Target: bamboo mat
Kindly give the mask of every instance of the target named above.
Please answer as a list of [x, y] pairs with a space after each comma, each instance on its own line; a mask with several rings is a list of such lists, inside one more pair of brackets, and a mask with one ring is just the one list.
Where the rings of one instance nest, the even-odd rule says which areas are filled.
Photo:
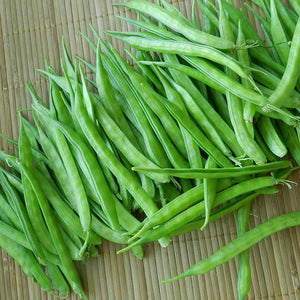
[[[128, 28], [117, 20], [114, 15], [130, 16], [128, 9], [110, 6], [112, 2], [121, 2], [125, 0], [14, 0], [0, 0], [0, 132], [14, 138], [18, 137], [18, 125], [16, 114], [18, 109], [30, 107], [30, 98], [23, 84], [28, 80], [32, 81], [41, 95], [47, 100], [47, 84], [35, 70], [44, 66], [44, 58], [47, 57], [51, 65], [58, 70], [61, 56], [61, 36], [65, 36], [67, 46], [72, 55], [78, 54], [87, 60], [94, 61], [94, 57], [90, 49], [78, 34], [79, 30], [93, 38], [88, 26], [90, 22], [97, 28], [115, 30]], [[113, 300], [186, 300], [227, 300], [237, 299], [236, 287], [237, 271], [237, 261], [233, 260], [203, 276], [195, 276], [169, 284], [161, 285], [160, 281], [180, 273], [196, 262], [210, 255], [236, 237], [235, 215], [231, 215], [209, 225], [204, 232], [196, 231], [174, 238], [168, 248], [162, 249], [156, 242], [145, 245], [145, 259], [139, 260], [129, 253], [115, 255], [120, 246], [104, 241], [100, 248], [100, 256], [96, 259], [91, 259], [86, 265], [78, 263], [78, 268], [90, 300], [106, 299]], [[248, 299], [300, 299], [300, 227], [283, 231], [261, 242], [251, 249], [252, 279], [252, 287]], [[56, 299], [49, 294], [42, 291], [37, 284], [31, 282], [7, 254], [0, 250], [0, 300], [25, 300]], [[251, 218], [251, 227], [280, 214], [300, 210], [300, 186], [293, 186], [292, 191], [283, 186], [278, 195], [261, 197], [254, 202]], [[182, 1], [172, 1], [185, 15], [190, 16], [191, 0]], [[0, 139], [0, 148], [14, 154], [13, 146]], [[300, 183], [300, 172], [292, 175], [290, 179]], [[114, 45], [118, 47], [123, 55], [122, 46], [114, 41]], [[73, 293], [68, 299], [78, 299]]]

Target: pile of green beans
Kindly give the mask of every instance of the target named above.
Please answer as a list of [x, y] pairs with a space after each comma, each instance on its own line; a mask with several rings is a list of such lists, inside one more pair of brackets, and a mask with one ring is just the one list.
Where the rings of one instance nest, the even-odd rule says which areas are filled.
[[[249, 291], [251, 274], [248, 249], [265, 237], [280, 230], [300, 224], [299, 211], [269, 220], [253, 229], [248, 228], [252, 202], [257, 196], [278, 193], [277, 185], [284, 183], [290, 186], [287, 178], [300, 164], [299, 122], [300, 118], [300, 33], [299, 6], [296, 1], [290, 1], [291, 9], [278, 0], [251, 0], [262, 9], [259, 15], [250, 5], [246, 6], [257, 18], [264, 35], [260, 37], [244, 10], [237, 10], [230, 1], [218, 0], [216, 7], [211, 0], [193, 0], [192, 20], [188, 20], [180, 11], [164, 0], [158, 0], [157, 4], [140, 0], [119, 4], [138, 13], [137, 20], [120, 18], [138, 29], [132, 32], [105, 32], [136, 49], [133, 53], [125, 50], [136, 67], [123, 58], [109, 42], [102, 39], [96, 29], [91, 26], [96, 42], [81, 33], [97, 56], [93, 64], [80, 57], [71, 58], [63, 41], [62, 75], [58, 73], [46, 62], [45, 70], [38, 70], [49, 81], [49, 100], [43, 101], [29, 81], [27, 87], [32, 99], [29, 119], [19, 112], [20, 133], [17, 141], [4, 137], [15, 145], [17, 156], [0, 151], [0, 241], [0, 246], [16, 260], [26, 274], [54, 295], [65, 296], [72, 290], [81, 297], [87, 299], [73, 261], [85, 261], [90, 257], [96, 257], [102, 239], [127, 246], [118, 252], [130, 250], [139, 258], [143, 258], [143, 243], [157, 241], [164, 247], [168, 246], [171, 237], [197, 229], [204, 230], [209, 223], [231, 213], [237, 213], [237, 238], [210, 257], [198, 263], [182, 274], [165, 282], [197, 274], [202, 274], [239, 255], [238, 290], [239, 299], [245, 299]], [[203, 22], [197, 22], [196, 11], [198, 5]], [[86, 76], [83, 67], [92, 70], [93, 78]]]

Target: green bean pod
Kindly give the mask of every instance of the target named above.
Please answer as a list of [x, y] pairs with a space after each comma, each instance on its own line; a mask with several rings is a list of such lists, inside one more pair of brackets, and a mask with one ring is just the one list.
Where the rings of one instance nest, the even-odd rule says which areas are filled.
[[290, 16], [288, 8], [279, 0], [275, 0], [276, 7], [278, 11], [278, 15], [279, 15], [281, 20], [285, 26], [286, 31], [291, 39], [295, 30], [296, 24], [292, 18]]
[[297, 14], [299, 17], [300, 15], [300, 3], [296, 0], [289, 0], [290, 5], [292, 6], [294, 10]]
[[[59, 128], [73, 147], [75, 148], [77, 161], [83, 171], [84, 174], [92, 184], [93, 188], [97, 194], [97, 198], [104, 211], [109, 219], [111, 224], [114, 229], [119, 228], [119, 224], [115, 209], [115, 206], [111, 202], [112, 194], [107, 184], [102, 171], [99, 166], [96, 158], [87, 146], [77, 133], [70, 128], [63, 124], [55, 121], [50, 118], [46, 116], [48, 122], [53, 126]], [[41, 112], [37, 104], [33, 105], [35, 110]]]
[[[238, 271], [238, 277], [237, 288], [239, 300], [245, 299], [249, 292], [251, 284], [251, 275], [250, 258], [250, 254], [249, 249], [239, 254]], [[240, 237], [248, 231], [248, 224], [251, 206], [251, 202], [248, 203], [241, 207], [237, 211], [237, 237]]]
[[[12, 225], [16, 228], [20, 230], [24, 231], [27, 239], [34, 253], [37, 257], [39, 259], [45, 264], [45, 253], [43, 247], [42, 247], [31, 222], [28, 215], [26, 208], [23, 202], [20, 198], [15, 189], [12, 187], [3, 173], [1, 169], [0, 175], [2, 187], [14, 210], [19, 219], [19, 221], [15, 222], [10, 211], [9, 207], [4, 206], [3, 203], [7, 204], [2, 195], [0, 196], [1, 202], [1, 209], [5, 209], [5, 213], [12, 221]], [[22, 224], [22, 228], [19, 227], [19, 222]]]
[[295, 87], [300, 74], [300, 70], [298, 67], [300, 63], [300, 19], [299, 19], [296, 26], [291, 45], [288, 59], [287, 63], [286, 68], [278, 86], [272, 94], [268, 99], [268, 102], [278, 107], [285, 106], [285, 102], [287, 97], [291, 94]]
[[124, 105], [128, 106], [130, 111], [133, 115], [138, 128], [142, 134], [144, 143], [145, 143], [147, 152], [152, 161], [158, 164], [160, 167], [168, 165], [169, 163], [165, 153], [162, 147], [154, 133], [152, 128], [137, 100], [136, 95], [133, 91], [131, 87], [125, 79], [126, 77], [122, 75], [122, 74], [109, 58], [103, 55], [103, 58], [102, 58], [104, 65], [109, 72], [110, 77], [115, 84], [118, 88], [126, 101]]
[[[188, 110], [192, 116], [199, 124], [206, 134], [213, 142], [221, 148], [222, 140], [229, 146], [232, 151], [236, 156], [240, 156], [242, 154], [242, 150], [236, 140], [234, 132], [222, 118], [214, 109], [211, 105], [203, 96], [198, 90], [193, 83], [189, 77], [185, 74], [174, 69], [169, 70], [177, 84], [174, 86], [182, 96], [183, 99]], [[173, 55], [163, 55], [166, 62], [175, 63], [179, 63], [178, 59]]]
[[69, 125], [69, 126], [74, 128], [73, 119], [71, 115], [71, 113], [68, 106], [67, 105], [65, 97], [63, 93], [63, 92], [53, 80], [52, 82], [50, 91], [51, 93], [51, 102], [54, 108], [55, 108], [57, 119], [62, 122]]
[[[86, 236], [82, 229], [79, 218], [67, 204], [63, 200], [56, 189], [54, 188], [38, 170], [35, 171], [39, 174], [38, 179], [42, 186], [49, 201], [57, 213], [61, 221], [80, 237], [85, 240]], [[100, 243], [101, 239], [92, 231], [89, 238], [89, 242], [96, 245]]]
[[[0, 220], [0, 235], [4, 236], [11, 239], [12, 240], [23, 247], [27, 249], [32, 250], [32, 249], [24, 233], [23, 232], [16, 229], [5, 222]], [[2, 206], [0, 209], [2, 213]]]
[[208, 272], [218, 266], [226, 262], [235, 257], [241, 253], [265, 238], [281, 230], [291, 227], [300, 225], [300, 212], [294, 212], [292, 213], [286, 214], [276, 217], [265, 222], [259, 225], [245, 233], [219, 250], [214, 254], [208, 258], [201, 261], [193, 266], [187, 271], [176, 277], [163, 281], [165, 283], [177, 280], [188, 276], [195, 275], [203, 274]]
[[[137, 245], [156, 240], [162, 236], [167, 235], [176, 230], [185, 224], [192, 221], [198, 217], [205, 212], [205, 205], [204, 201], [202, 201], [185, 210], [175, 217], [160, 225], [148, 231], [144, 230], [140, 230], [134, 237], [135, 238], [139, 236], [143, 233], [139, 240], [130, 244], [130, 246], [119, 251], [119, 253], [124, 252]], [[226, 189], [222, 191], [217, 194], [213, 206], [213, 208], [218, 206], [240, 195], [263, 188], [274, 186], [278, 181], [274, 178], [269, 176], [265, 176], [244, 181], [240, 183]], [[131, 242], [133, 239], [132, 237], [129, 241]]]
[[[90, 223], [91, 223], [89, 206], [87, 198], [78, 170], [77, 166], [66, 139], [62, 133], [61, 133], [57, 127], [49, 126], [48, 119], [44, 117], [47, 116], [48, 112], [46, 108], [42, 105], [38, 103], [34, 103], [33, 106], [34, 109], [41, 122], [46, 129], [53, 143], [55, 143], [58, 152], [60, 156], [71, 187], [73, 196], [77, 206], [77, 210], [79, 214], [82, 225], [84, 231], [88, 233], [90, 230]], [[44, 111], [44, 115], [42, 114]]]
[[[28, 179], [23, 173], [23, 168], [29, 168], [33, 166], [32, 154], [29, 140], [28, 138], [21, 117], [20, 119], [20, 126], [21, 124], [19, 139], [18, 143], [19, 145], [19, 155], [21, 171], [21, 177], [24, 190], [24, 195], [25, 205], [27, 212], [30, 222], [35, 233], [41, 244], [52, 253], [56, 253], [55, 247], [52, 241], [47, 238], [49, 232], [39, 207], [38, 200], [35, 195], [33, 190], [29, 183]], [[18, 197], [14, 191], [13, 194], [13, 198], [17, 199]], [[32, 241], [36, 246], [38, 241], [34, 241], [35, 237]], [[20, 202], [20, 200], [17, 200], [13, 203]]]
[[295, 128], [289, 126], [282, 122], [279, 122], [279, 127], [282, 138], [284, 143], [290, 152], [297, 164], [298, 165], [300, 165], [300, 142], [298, 137], [297, 132]]
[[256, 105], [264, 107], [267, 103], [267, 99], [263, 96], [259, 94], [254, 91], [248, 89], [243, 86], [235, 80], [225, 74], [225, 73], [218, 69], [213, 67], [212, 64], [199, 58], [187, 57], [183, 56], [185, 60], [193, 66], [191, 67], [181, 64], [172, 64], [164, 62], [140, 62], [142, 63], [151, 65], [152, 64], [164, 67], [171, 68], [175, 69], [184, 73], [191, 77], [201, 81], [224, 94], [228, 91], [244, 100], [255, 104]]
[[[104, 67], [102, 60], [102, 57], [100, 47], [100, 40], [97, 47], [96, 73], [96, 82], [98, 93], [104, 107], [109, 115], [127, 135], [129, 140], [136, 146], [138, 144], [135, 137], [130, 128], [128, 124], [120, 106], [116, 100], [107, 72]], [[82, 77], [82, 83], [83, 81], [84, 76], [80, 76]], [[84, 73], [81, 71], [82, 75]]]
[[[204, 193], [205, 213], [205, 219], [204, 223], [201, 228], [202, 231], [205, 228], [208, 223], [210, 215], [211, 209], [215, 200], [216, 196], [216, 190], [217, 180], [212, 178], [204, 178], [203, 181], [204, 189]], [[210, 157], [208, 157], [205, 166], [206, 169], [215, 168], [216, 164], [214, 160]]]
[[[212, 222], [230, 213], [235, 212], [241, 207], [245, 205], [253, 200], [258, 196], [261, 194], [265, 194], [270, 195], [278, 193], [278, 189], [274, 187], [270, 187], [268, 188], [264, 188], [260, 190], [238, 197], [233, 201], [228, 204], [224, 205], [224, 207], [222, 207], [211, 213], [209, 220], [209, 222]], [[170, 236], [174, 236], [184, 234], [190, 232], [199, 228], [203, 225], [204, 221], [204, 217], [200, 217], [202, 218], [197, 219], [186, 224], [171, 233]]]
[[201, 31], [197, 29], [181, 18], [174, 19], [173, 14], [164, 9], [163, 8], [149, 2], [133, 0], [127, 3], [117, 4], [119, 6], [124, 6], [144, 14], [147, 14], [169, 27], [175, 31], [183, 35], [192, 41], [199, 43], [204, 44], [220, 49], [230, 49], [234, 48], [234, 43], [206, 33]]
[[281, 169], [290, 168], [291, 166], [291, 162], [287, 160], [279, 161], [264, 164], [260, 165], [254, 165], [242, 167], [226, 168], [210, 168], [194, 169], [190, 168], [186, 169], [161, 169], [155, 170], [157, 169], [137, 168], [133, 168], [133, 170], [143, 172], [152, 172], [165, 173], [171, 176], [182, 178], [187, 178], [191, 179], [198, 178], [211, 178], [215, 179], [220, 178], [231, 178], [240, 177], [262, 173], [266, 173], [277, 170]]
[[[254, 104], [249, 102], [245, 102], [243, 108], [243, 114], [245, 122], [251, 136], [252, 137], [254, 137], [253, 118], [255, 114], [256, 110]], [[249, 57], [247, 49], [241, 49], [237, 51], [238, 60], [242, 63], [247, 66], [250, 66], [250, 57]], [[240, 24], [239, 22], [238, 30], [237, 43], [240, 47], [246, 43], [245, 37]], [[243, 77], [241, 80], [243, 85], [249, 88], [249, 89], [253, 89], [248, 80], [244, 80]], [[252, 74], [249, 75], [252, 77]]]
[[51, 263], [48, 263], [46, 267], [47, 271], [48, 274], [52, 281], [54, 286], [60, 293], [63, 297], [66, 297], [69, 293], [69, 287], [58, 266], [55, 265]]
[[219, 50], [213, 48], [208, 46], [204, 45], [197, 44], [186, 41], [174, 40], [175, 41], [156, 38], [155, 37], [151, 39], [145, 37], [132, 36], [132, 33], [129, 32], [125, 35], [124, 33], [120, 34], [120, 32], [106, 31], [106, 35], [107, 34], [113, 37], [126, 43], [132, 47], [141, 50], [154, 51], [162, 53], [174, 54], [181, 55], [194, 56], [201, 57], [228, 67], [242, 77], [247, 78], [248, 74], [240, 63], [228, 55]]
[[[133, 166], [142, 165], [152, 165], [155, 169], [155, 167], [159, 168], [147, 158], [128, 140], [123, 132], [123, 129], [119, 128], [109, 116], [105, 109], [99, 101], [94, 100], [94, 104], [96, 111], [97, 118], [104, 129], [107, 135], [110, 139], [123, 154]], [[168, 176], [154, 176], [154, 177], [150, 175], [151, 178], [156, 181], [161, 183], [170, 181], [169, 180]]]
[[171, 116], [168, 111], [160, 100], [163, 97], [154, 91], [150, 84], [133, 68], [127, 63], [122, 60], [119, 54], [117, 54], [114, 50], [114, 54], [118, 56], [118, 60], [121, 66], [129, 77], [133, 85], [138, 88], [139, 94], [144, 98], [142, 99], [147, 99], [147, 104], [151, 109], [158, 117], [165, 128], [165, 130], [174, 144], [182, 154], [185, 158], [187, 155], [183, 140], [182, 140], [180, 131], [175, 121]]
[[[201, 184], [180, 195], [164, 206], [157, 212], [150, 217], [145, 219], [140, 226], [135, 229], [135, 235], [130, 239], [132, 240], [141, 235], [148, 230], [164, 223], [173, 218], [179, 214], [192, 205], [198, 202], [203, 200], [204, 194], [204, 188], [203, 184]], [[217, 192], [221, 191], [233, 185], [233, 181], [227, 179], [225, 180], [220, 180], [218, 183], [216, 188]]]
[[87, 298], [82, 288], [80, 280], [68, 250], [65, 244], [63, 239], [62, 234], [58, 226], [57, 221], [55, 217], [52, 213], [50, 205], [35, 176], [32, 169], [23, 166], [23, 173], [28, 180], [38, 200], [41, 209], [49, 230], [49, 234], [55, 246], [58, 255], [61, 261], [62, 265], [65, 268], [69, 278], [72, 289], [83, 298]]
[[98, 133], [94, 123], [90, 119], [84, 106], [82, 102], [77, 100], [75, 106], [75, 114], [82, 129], [87, 139], [94, 150], [100, 158], [104, 161], [107, 166], [115, 176], [121, 180], [128, 190], [134, 197], [144, 211], [145, 211], [146, 215], [152, 215], [157, 209], [151, 198], [146, 194], [138, 182], [132, 176], [128, 170], [127, 170], [107, 147], [102, 139]]
[[41, 287], [46, 291], [52, 292], [53, 286], [50, 280], [46, 275], [35, 257], [32, 252], [18, 244], [11, 239], [3, 235], [0, 235], [0, 246], [18, 263], [25, 274], [38, 282]]
[[271, 22], [270, 26], [273, 43], [276, 49], [281, 61], [284, 66], [286, 66], [288, 60], [290, 48], [289, 46], [287, 37], [278, 15], [277, 9], [274, 0], [271, 0], [270, 3], [271, 19], [270, 17]]
[[62, 38], [62, 46], [63, 54], [67, 69], [68, 76], [74, 78], [76, 75], [74, 66], [72, 62], [69, 54], [66, 48], [64, 36]]
[[268, 146], [271, 151], [277, 156], [280, 157], [284, 157], [287, 153], [287, 149], [286, 147], [279, 136], [270, 118], [264, 116], [260, 116], [257, 125], [264, 140]]
[[[266, 162], [266, 158], [264, 154], [255, 141], [251, 135], [244, 120], [243, 113], [243, 104], [238, 96], [227, 90], [226, 94], [228, 109], [232, 125], [236, 134], [237, 139], [240, 145], [246, 154], [258, 164], [263, 164]], [[219, 0], [220, 8], [220, 13], [219, 18], [220, 22], [220, 35], [224, 38], [231, 40], [235, 39], [228, 20], [226, 16], [220, 1]], [[235, 74], [231, 73], [233, 72], [226, 67], [225, 73], [233, 79], [237, 79]]]
[[22, 230], [23, 227], [22, 222], [18, 215], [19, 212], [17, 206], [14, 206], [17, 204], [7, 202], [8, 197], [5, 197], [5, 195], [8, 191], [8, 190], [6, 186], [5, 178], [2, 176], [7, 176], [2, 173], [6, 173], [6, 170], [2, 170], [2, 167], [0, 170], [0, 182], [2, 186], [4, 193], [0, 192], [0, 206], [1, 210], [5, 212], [6, 217], [6, 222], [9, 224], [13, 225], [16, 229], [21, 230]]

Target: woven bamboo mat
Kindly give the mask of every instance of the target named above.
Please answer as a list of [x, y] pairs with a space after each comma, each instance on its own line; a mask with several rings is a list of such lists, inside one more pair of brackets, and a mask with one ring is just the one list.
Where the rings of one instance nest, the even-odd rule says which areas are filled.
[[[77, 54], [93, 62], [94, 57], [90, 49], [78, 34], [78, 29], [92, 38], [88, 25], [90, 22], [97, 28], [114, 30], [129, 29], [116, 19], [114, 15], [130, 16], [130, 12], [123, 8], [112, 8], [111, 3], [126, 0], [21, 0], [0, 0], [0, 131], [5, 134], [14, 138], [18, 137], [18, 125], [16, 114], [18, 109], [29, 107], [30, 99], [24, 84], [27, 80], [32, 81], [42, 96], [47, 100], [47, 84], [35, 70], [44, 66], [44, 58], [47, 57], [51, 65], [59, 69], [61, 53], [61, 36], [65, 36], [67, 46], [73, 56]], [[233, 260], [203, 276], [196, 276], [169, 284], [161, 285], [160, 281], [180, 273], [199, 260], [208, 256], [236, 237], [235, 217], [231, 215], [209, 225], [204, 232], [196, 231], [174, 238], [168, 247], [164, 250], [156, 243], [145, 245], [145, 257], [142, 261], [137, 259], [130, 253], [116, 255], [116, 251], [122, 247], [105, 241], [100, 247], [100, 257], [89, 261], [86, 265], [78, 264], [78, 268], [90, 300], [104, 299], [115, 300], [186, 300], [217, 300], [236, 299], [237, 262]], [[300, 269], [300, 227], [283, 231], [261, 242], [251, 250], [252, 277], [252, 287], [248, 299], [300, 299], [300, 283], [299, 279]], [[54, 297], [42, 291], [37, 284], [31, 282], [9, 256], [0, 249], [0, 300], [27, 300], [54, 299]], [[261, 197], [254, 202], [251, 218], [251, 227], [280, 214], [300, 209], [300, 186], [293, 186], [292, 191], [283, 186], [278, 195]], [[190, 0], [171, 1], [185, 14], [189, 16], [191, 4]], [[0, 149], [14, 153], [13, 147], [0, 139]], [[300, 182], [300, 173], [295, 173], [290, 179]], [[124, 53], [122, 46], [114, 41], [114, 45]], [[78, 299], [73, 293], [68, 299]]]

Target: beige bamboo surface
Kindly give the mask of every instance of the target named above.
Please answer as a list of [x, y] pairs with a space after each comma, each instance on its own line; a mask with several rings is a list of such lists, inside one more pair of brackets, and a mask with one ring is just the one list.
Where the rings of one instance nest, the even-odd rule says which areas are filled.
[[[43, 97], [47, 100], [47, 84], [35, 70], [44, 66], [43, 60], [46, 56], [50, 62], [58, 71], [61, 57], [61, 36], [65, 36], [67, 46], [70, 50], [72, 55], [77, 54], [89, 61], [94, 61], [94, 57], [90, 49], [78, 34], [78, 29], [93, 38], [88, 26], [91, 22], [97, 29], [126, 30], [127, 26], [116, 19], [114, 15], [130, 16], [128, 9], [117, 7], [113, 8], [111, 4], [126, 0], [0, 0], [0, 131], [5, 134], [14, 138], [18, 137], [18, 124], [16, 113], [18, 109], [30, 107], [30, 98], [23, 84], [28, 80], [32, 81]], [[203, 276], [195, 276], [169, 284], [161, 285], [160, 281], [180, 273], [199, 260], [208, 256], [236, 237], [235, 215], [231, 215], [209, 225], [204, 232], [196, 231], [174, 238], [167, 248], [163, 249], [156, 243], [151, 243], [145, 246], [145, 258], [139, 261], [131, 254], [115, 255], [120, 246], [104, 241], [100, 248], [100, 256], [96, 259], [92, 259], [86, 264], [77, 264], [86, 292], [91, 300], [105, 299], [114, 300], [186, 300], [216, 300], [237, 299], [236, 287], [237, 271], [237, 261], [233, 260]], [[252, 279], [252, 286], [248, 299], [300, 299], [300, 283], [299, 279], [300, 265], [300, 227], [282, 231], [254, 246], [251, 251]], [[31, 282], [7, 254], [0, 249], [0, 300], [26, 300], [55, 299], [52, 295], [42, 291], [37, 284]], [[251, 218], [251, 227], [280, 214], [300, 210], [300, 186], [293, 186], [292, 190], [282, 187], [280, 193], [274, 196], [261, 197], [254, 202]], [[171, 1], [186, 15], [190, 15], [191, 0], [184, 1]], [[14, 154], [13, 146], [0, 139], [0, 148]], [[300, 172], [292, 175], [290, 179], [300, 183]], [[68, 299], [79, 299], [72, 293]], [[115, 43], [123, 54], [122, 45]]]

